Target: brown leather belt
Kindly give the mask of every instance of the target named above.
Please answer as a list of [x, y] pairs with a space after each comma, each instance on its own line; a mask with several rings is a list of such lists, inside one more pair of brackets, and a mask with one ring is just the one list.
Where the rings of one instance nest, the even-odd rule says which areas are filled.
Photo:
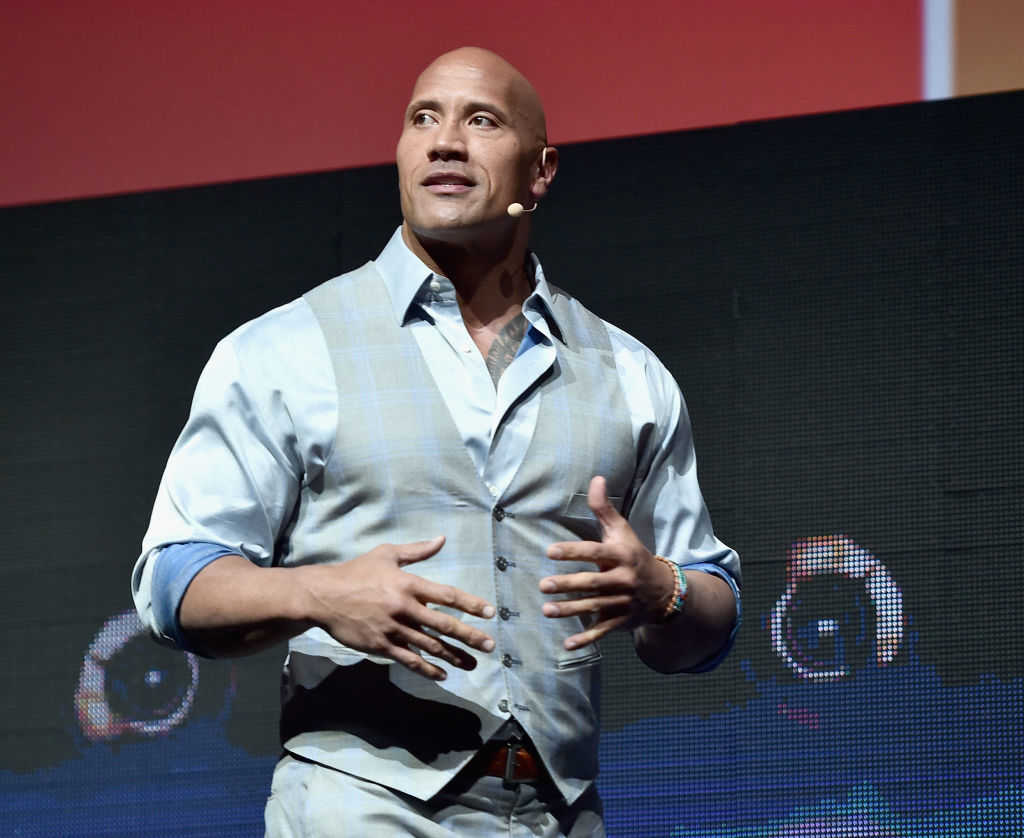
[[506, 742], [495, 742], [487, 743], [474, 759], [475, 767], [479, 774], [502, 778], [506, 787], [513, 786], [517, 783], [531, 783], [546, 779], [548, 775], [539, 757], [528, 740], [520, 740], [514, 737]]

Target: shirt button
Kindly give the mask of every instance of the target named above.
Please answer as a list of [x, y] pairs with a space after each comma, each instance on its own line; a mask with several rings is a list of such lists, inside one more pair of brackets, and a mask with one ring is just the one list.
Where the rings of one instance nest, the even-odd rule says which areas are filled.
[[495, 563], [499, 570], [503, 572], [507, 570], [508, 564], [508, 560], [503, 556], [498, 556]]
[[434, 276], [429, 283], [430, 290], [434, 293], [439, 293], [441, 289], [441, 285], [439, 280]]
[[491, 495], [496, 498], [498, 492], [497, 488], [491, 483], [486, 483], [486, 487]]
[[507, 621], [510, 617], [512, 612], [506, 607], [502, 607], [498, 613], [501, 619]]
[[508, 712], [509, 708], [509, 703], [506, 699], [502, 699], [498, 705], [499, 710], [504, 713]]
[[511, 654], [504, 654], [501, 660], [502, 664], [507, 668], [510, 668], [513, 664], [513, 660]]
[[493, 510], [492, 514], [495, 520], [500, 522], [505, 518], [506, 514], [505, 510], [501, 505], [497, 505]]

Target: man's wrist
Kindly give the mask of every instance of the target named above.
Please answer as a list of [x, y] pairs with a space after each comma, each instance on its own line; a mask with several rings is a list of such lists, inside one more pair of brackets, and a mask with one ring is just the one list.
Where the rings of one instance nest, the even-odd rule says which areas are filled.
[[660, 555], [654, 555], [655, 559], [666, 566], [672, 574], [673, 580], [673, 587], [671, 595], [653, 622], [657, 624], [663, 624], [670, 621], [684, 609], [688, 593], [687, 579], [681, 566], [674, 562]]
[[305, 565], [291, 568], [280, 568], [286, 575], [280, 581], [286, 592], [281, 601], [283, 612], [281, 616], [287, 621], [297, 624], [304, 624], [306, 628], [323, 625], [323, 617], [321, 613], [322, 602], [316, 594], [318, 587], [317, 577], [322, 574], [326, 566]]

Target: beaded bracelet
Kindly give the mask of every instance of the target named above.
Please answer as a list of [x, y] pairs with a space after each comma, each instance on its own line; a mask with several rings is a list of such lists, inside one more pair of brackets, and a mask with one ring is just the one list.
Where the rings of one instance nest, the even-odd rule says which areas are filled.
[[682, 568], [677, 564], [660, 555], [655, 555], [654, 558], [668, 565], [674, 574], [674, 588], [672, 598], [665, 608], [662, 614], [658, 617], [657, 622], [665, 623], [683, 610], [688, 594], [686, 577]]

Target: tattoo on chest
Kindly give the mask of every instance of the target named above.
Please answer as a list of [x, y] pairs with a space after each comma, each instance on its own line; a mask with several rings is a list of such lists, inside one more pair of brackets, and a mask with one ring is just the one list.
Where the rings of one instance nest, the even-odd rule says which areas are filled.
[[504, 326], [502, 330], [493, 341], [485, 359], [488, 370], [496, 387], [503, 372], [515, 357], [529, 323], [523, 314], [519, 313]]

